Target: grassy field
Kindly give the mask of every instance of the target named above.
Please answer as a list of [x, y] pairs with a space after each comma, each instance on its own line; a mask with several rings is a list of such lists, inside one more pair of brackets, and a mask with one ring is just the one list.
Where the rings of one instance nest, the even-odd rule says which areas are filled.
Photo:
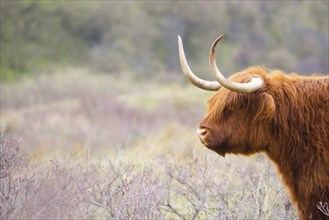
[[168, 77], [164, 80], [148, 79], [140, 79], [124, 73], [120, 77], [102, 73], [92, 74], [86, 69], [69, 68], [13, 82], [1, 83], [1, 126], [0, 209], [0, 218], [21, 219], [66, 219], [101, 218], [129, 219], [297, 219], [296, 214], [282, 185], [273, 165], [262, 155], [248, 157], [228, 155], [224, 159], [199, 144], [195, 131], [205, 112], [207, 98], [212, 94], [181, 82], [175, 82]]

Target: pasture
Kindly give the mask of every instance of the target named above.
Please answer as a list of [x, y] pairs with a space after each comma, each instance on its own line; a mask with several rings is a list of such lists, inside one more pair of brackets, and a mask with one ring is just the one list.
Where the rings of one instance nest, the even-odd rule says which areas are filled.
[[212, 93], [196, 89], [187, 83], [183, 77], [178, 82], [165, 75], [152, 79], [140, 79], [130, 73], [115, 75], [92, 72], [88, 69], [76, 68], [64, 68], [11, 82], [1, 82], [1, 126], [0, 215], [0, 219], [69, 219], [256, 219], [296, 219], [296, 213], [276, 173], [274, 165], [262, 155], [249, 157], [229, 155], [223, 158], [202, 146], [197, 138], [196, 129], [206, 110], [206, 102]]

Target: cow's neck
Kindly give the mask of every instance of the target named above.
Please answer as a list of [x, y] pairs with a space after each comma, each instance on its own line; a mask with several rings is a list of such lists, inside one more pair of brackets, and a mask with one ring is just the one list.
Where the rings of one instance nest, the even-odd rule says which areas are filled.
[[321, 153], [329, 144], [329, 134], [328, 130], [318, 128], [326, 128], [328, 123], [329, 91], [328, 77], [317, 78], [311, 77], [302, 77], [302, 80], [281, 85], [281, 89], [277, 88], [277, 92], [274, 98], [276, 103], [276, 115], [270, 127], [270, 132], [272, 137], [268, 146], [267, 153], [271, 160], [274, 161], [283, 177], [285, 183], [296, 196], [300, 196], [311, 193], [304, 190], [299, 191], [297, 187], [302, 185], [304, 181], [308, 182], [312, 181], [319, 185], [322, 181], [317, 174], [313, 170], [323, 170], [323, 172], [329, 172], [324, 169], [328, 162], [327, 155]]

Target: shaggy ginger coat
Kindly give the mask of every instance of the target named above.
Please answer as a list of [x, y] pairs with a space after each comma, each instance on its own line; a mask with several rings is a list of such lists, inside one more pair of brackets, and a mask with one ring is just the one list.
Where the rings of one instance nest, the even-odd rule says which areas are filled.
[[206, 146], [223, 156], [227, 153], [243, 154], [247, 155], [258, 152], [263, 152], [275, 163], [284, 183], [287, 187], [292, 201], [297, 207], [299, 219], [329, 219], [329, 218], [316, 207], [321, 202], [329, 201], [329, 76], [299, 76], [295, 74], [286, 74], [280, 71], [270, 71], [260, 67], [252, 67], [233, 75], [230, 79], [236, 82], [249, 82], [254, 75], [261, 77], [265, 82], [265, 86], [257, 92], [246, 94], [237, 93], [221, 88], [209, 101], [208, 113], [199, 126], [210, 128], [213, 134], [206, 142], [210, 143]]

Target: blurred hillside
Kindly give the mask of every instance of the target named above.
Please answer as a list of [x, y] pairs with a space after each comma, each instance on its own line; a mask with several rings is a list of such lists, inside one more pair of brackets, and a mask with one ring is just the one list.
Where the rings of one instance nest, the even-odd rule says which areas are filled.
[[208, 73], [207, 59], [208, 49], [217, 35], [224, 33], [225, 37], [219, 48], [221, 69], [228, 74], [251, 65], [263, 65], [270, 68], [278, 68], [288, 71], [296, 71], [302, 74], [316, 73], [329, 73], [328, 54], [329, 1], [319, 1], [197, 1], [190, 2], [180, 1], [163, 1], [159, 2], [141, 1], [30, 1], [23, 1], [1, 1], [1, 73], [4, 79], [11, 79], [21, 75], [44, 71], [54, 67], [87, 65], [99, 70], [115, 74], [131, 72], [147, 77], [165, 73], [180, 73], [177, 56], [177, 34], [182, 36], [190, 62], [195, 72]]

